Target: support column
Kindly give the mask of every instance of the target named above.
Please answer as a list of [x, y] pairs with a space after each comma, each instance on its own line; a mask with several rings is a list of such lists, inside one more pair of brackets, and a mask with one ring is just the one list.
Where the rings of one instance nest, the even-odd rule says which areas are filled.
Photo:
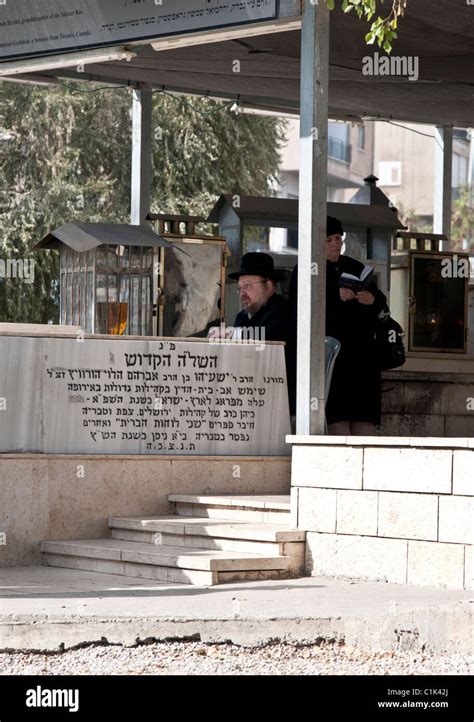
[[150, 210], [151, 196], [151, 123], [152, 115], [152, 91], [147, 89], [133, 90], [133, 100], [132, 117], [133, 121], [132, 138], [132, 171], [131, 194], [131, 224], [136, 225], [143, 224]]
[[297, 413], [296, 434], [323, 435], [325, 430], [325, 325], [326, 303], [326, 235], [327, 193], [328, 80], [329, 52], [329, 12], [325, 2], [315, 3], [310, 0], [304, 0], [302, 23], [300, 127], [300, 161], [298, 267], [298, 350], [297, 373]]
[[474, 128], [469, 128], [470, 148], [469, 162], [468, 177], [468, 185], [470, 186], [471, 196], [474, 191]]
[[[447, 235], [448, 239], [451, 239], [452, 192], [452, 167], [453, 145], [453, 129], [446, 127], [437, 127], [435, 130], [435, 179], [434, 200], [433, 233], [443, 233]], [[442, 246], [449, 245], [443, 242]], [[444, 247], [439, 250], [448, 250]]]

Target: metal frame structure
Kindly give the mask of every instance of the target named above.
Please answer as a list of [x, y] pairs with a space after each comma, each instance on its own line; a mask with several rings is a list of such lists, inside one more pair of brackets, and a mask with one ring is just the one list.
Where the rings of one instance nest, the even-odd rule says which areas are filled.
[[[295, 29], [301, 21], [300, 98], [301, 130], [300, 220], [299, 231], [299, 307], [309, 312], [299, 314], [298, 335], [298, 391], [297, 434], [324, 434], [324, 356], [325, 260], [324, 247], [326, 207], [327, 134], [329, 90], [329, 13], [325, 2], [310, 0], [279, 0], [280, 18], [276, 24], [259, 24], [239, 29], [228, 29], [178, 38], [160, 38], [152, 45], [155, 50], [165, 51], [178, 45], [198, 47], [200, 43], [217, 43], [225, 38], [249, 37]], [[126, 65], [134, 68], [135, 80], [126, 82], [135, 88], [133, 145], [132, 222], [137, 223], [144, 217], [149, 196], [151, 137], [150, 88], [140, 78], [140, 49], [132, 42], [130, 48], [137, 51], [138, 58]], [[462, 57], [452, 49], [453, 37], [458, 31], [470, 43], [470, 38], [453, 16], [450, 21], [452, 26], [449, 38], [449, 58], [456, 71], [456, 82], [454, 86], [446, 60], [439, 66], [428, 63], [428, 77], [437, 66], [443, 78], [449, 76], [452, 87], [459, 87], [459, 98], [472, 98], [468, 85], [469, 48]], [[442, 173], [436, 174], [440, 180], [436, 193], [437, 220], [435, 230], [449, 232], [450, 205], [451, 201], [449, 155], [451, 131], [444, 129], [443, 137]], [[331, 86], [338, 98], [331, 111], [345, 117], [394, 117], [414, 120], [410, 104], [410, 119], [379, 109], [380, 87], [373, 83], [371, 96], [366, 102], [373, 110], [367, 114], [361, 106], [357, 114], [352, 103], [345, 104], [335, 85]], [[111, 66], [112, 73], [103, 72], [107, 64], [91, 65], [88, 73], [66, 69], [51, 76], [53, 81], [58, 77], [115, 84], [120, 82], [120, 62]], [[434, 122], [423, 101], [433, 87], [434, 76], [426, 78], [420, 86], [421, 100], [415, 113], [417, 122]], [[258, 103], [250, 103], [244, 96], [243, 103], [273, 110], [295, 111], [295, 100], [275, 98], [274, 94], [266, 103], [262, 95]], [[438, 22], [432, 38], [424, 38], [423, 27], [418, 28], [416, 36], [429, 44], [425, 57], [430, 58], [432, 48], [443, 45], [443, 29]], [[179, 87], [169, 83], [165, 88], [169, 92], [204, 94], [182, 82]], [[338, 65], [338, 73], [354, 73], [359, 62], [360, 46], [345, 71]], [[463, 102], [457, 102], [451, 110], [438, 113], [439, 117], [450, 118], [454, 123]], [[418, 0], [418, 11], [426, 18], [432, 10], [432, 4], [426, 0]], [[207, 97], [230, 97], [216, 85], [216, 90], [205, 90]], [[448, 13], [447, 0], [440, 0], [436, 5]], [[408, 96], [416, 95], [414, 84], [407, 83]], [[346, 29], [353, 20], [341, 18], [341, 27]], [[23, 73], [32, 73], [32, 66], [22, 66]], [[364, 84], [358, 80], [356, 84], [359, 95]], [[8, 74], [6, 66], [2, 69], [0, 62], [0, 76]], [[409, 49], [414, 47], [409, 38], [405, 43]], [[230, 94], [240, 101], [241, 93]], [[44, 82], [45, 72], [43, 68], [41, 75]], [[336, 52], [343, 55], [343, 47]], [[53, 68], [58, 67], [53, 58]], [[16, 78], [22, 80], [21, 72]]]

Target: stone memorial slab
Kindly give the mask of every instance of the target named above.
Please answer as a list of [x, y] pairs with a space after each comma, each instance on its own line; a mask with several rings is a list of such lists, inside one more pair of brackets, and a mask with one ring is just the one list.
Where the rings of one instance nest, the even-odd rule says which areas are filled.
[[175, 339], [162, 340], [84, 337], [71, 338], [0, 336], [0, 452], [123, 454], [281, 455], [288, 453], [284, 438], [290, 430], [284, 350], [283, 344]]

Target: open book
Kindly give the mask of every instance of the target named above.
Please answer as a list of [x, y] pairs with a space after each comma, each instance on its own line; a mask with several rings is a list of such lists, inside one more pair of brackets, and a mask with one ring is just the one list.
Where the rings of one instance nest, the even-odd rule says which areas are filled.
[[360, 277], [347, 273], [342, 273], [339, 279], [339, 284], [340, 288], [347, 288], [356, 293], [366, 289], [369, 284], [374, 280], [374, 268], [368, 265], [365, 265], [361, 273]]

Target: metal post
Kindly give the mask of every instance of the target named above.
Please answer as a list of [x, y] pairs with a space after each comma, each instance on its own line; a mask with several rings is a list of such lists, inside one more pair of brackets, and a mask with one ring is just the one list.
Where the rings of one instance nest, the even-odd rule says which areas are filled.
[[327, 148], [328, 122], [329, 13], [325, 2], [315, 3], [311, 0], [304, 0], [302, 23], [301, 76], [299, 225], [298, 256], [298, 350], [297, 373], [297, 413], [296, 434], [323, 435], [325, 430], [325, 349], [326, 267]]
[[[445, 233], [450, 240], [451, 236], [452, 196], [452, 167], [453, 145], [453, 129], [446, 127], [437, 127], [435, 130], [435, 178], [434, 201], [433, 228], [433, 233]], [[449, 250], [447, 248], [439, 250]]]
[[132, 139], [132, 172], [131, 195], [131, 224], [136, 225], [143, 224], [150, 210], [151, 194], [151, 129], [152, 107], [152, 91], [147, 89], [133, 90], [133, 105], [132, 116], [133, 120]]
[[469, 165], [468, 176], [468, 184], [471, 188], [471, 194], [474, 186], [474, 128], [470, 128], [468, 132], [469, 132], [470, 147]]

